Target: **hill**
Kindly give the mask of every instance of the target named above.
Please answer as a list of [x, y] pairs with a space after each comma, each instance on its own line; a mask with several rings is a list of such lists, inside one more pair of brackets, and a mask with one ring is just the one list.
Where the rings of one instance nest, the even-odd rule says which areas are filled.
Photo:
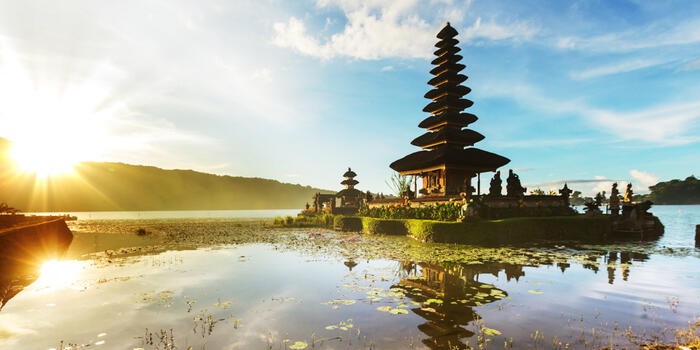
[[690, 176], [683, 180], [676, 179], [665, 182], [660, 182], [655, 185], [649, 187], [651, 192], [647, 197], [656, 204], [700, 204], [700, 181], [694, 176]]
[[190, 170], [168, 170], [155, 167], [103, 162], [85, 162], [75, 165], [75, 174], [67, 174], [44, 179], [31, 175], [17, 176], [6, 154], [0, 148], [0, 201], [23, 211], [70, 211], [173, 210], [265, 209], [303, 208], [316, 192], [331, 193], [330, 191], [300, 185], [290, 184], [268, 179], [214, 175]]

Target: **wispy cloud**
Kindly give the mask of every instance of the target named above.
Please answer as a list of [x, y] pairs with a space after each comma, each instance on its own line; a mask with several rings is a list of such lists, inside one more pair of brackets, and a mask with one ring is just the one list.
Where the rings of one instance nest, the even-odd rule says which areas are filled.
[[691, 61], [682, 65], [683, 66], [678, 67], [676, 71], [687, 71], [700, 70], [700, 59], [696, 59], [696, 60]]
[[543, 147], [562, 146], [575, 145], [584, 143], [588, 143], [595, 140], [588, 138], [567, 138], [565, 139], [533, 139], [513, 140], [509, 140], [499, 141], [498, 146], [506, 148], [538, 148]]
[[[342, 32], [336, 33], [325, 39], [316, 38], [308, 32], [304, 21], [292, 16], [285, 22], [276, 22], [273, 27], [275, 32], [273, 43], [280, 47], [293, 49], [302, 54], [326, 60], [336, 57], [347, 57], [366, 60], [372, 60], [393, 57], [428, 58], [431, 54], [430, 49], [435, 40], [435, 34], [445, 22], [441, 21], [431, 22], [422, 17], [421, 10], [425, 10], [425, 4], [413, 0], [397, 1], [336, 1], [329, 0], [317, 2], [320, 7], [339, 7], [347, 19], [347, 23]], [[467, 43], [477, 40], [495, 41], [512, 40], [529, 40], [540, 30], [529, 22], [519, 21], [504, 23], [498, 23], [493, 19], [486, 21], [479, 17], [470, 25], [461, 30], [460, 40]], [[446, 11], [448, 3], [433, 3], [428, 7], [434, 7], [437, 12], [442, 12], [445, 17], [463, 16], [461, 11]]]
[[569, 74], [572, 79], [580, 80], [594, 78], [639, 70], [663, 64], [669, 62], [669, 60], [653, 59], [634, 59], [620, 62], [612, 64], [600, 66], [581, 71], [574, 71]]
[[[557, 115], [576, 115], [600, 127], [609, 134], [617, 136], [617, 141], [641, 141], [658, 145], [674, 146], [688, 144], [700, 141], [700, 136], [696, 133], [700, 116], [700, 100], [684, 102], [669, 102], [659, 105], [632, 111], [622, 111], [592, 106], [581, 98], [569, 99], [556, 99], [548, 96], [538, 88], [527, 84], [488, 82], [480, 91], [484, 96], [491, 97], [508, 98], [527, 108]], [[565, 139], [542, 140], [553, 145], [583, 143], [589, 140], [583, 138]], [[513, 147], [528, 146], [527, 142], [517, 140], [504, 143], [508, 146]]]
[[681, 22], [652, 23], [640, 28], [634, 28], [619, 32], [587, 37], [573, 36], [568, 36], [560, 37], [555, 39], [555, 45], [561, 49], [578, 50], [593, 52], [624, 52], [636, 50], [670, 46], [694, 44], [700, 42], [700, 20], [695, 19]]

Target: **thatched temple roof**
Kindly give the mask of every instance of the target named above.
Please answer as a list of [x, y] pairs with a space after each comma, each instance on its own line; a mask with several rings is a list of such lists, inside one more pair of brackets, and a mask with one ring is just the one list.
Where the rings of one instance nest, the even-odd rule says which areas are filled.
[[454, 38], [458, 33], [448, 22], [436, 37], [440, 39], [435, 45], [438, 49], [433, 53], [438, 57], [431, 62], [435, 67], [429, 73], [435, 76], [427, 82], [434, 87], [424, 95], [431, 100], [422, 111], [433, 114], [420, 123], [418, 127], [430, 130], [413, 140], [411, 144], [426, 149], [409, 155], [392, 163], [391, 168], [402, 173], [419, 173], [423, 170], [432, 168], [447, 167], [464, 169], [476, 172], [493, 171], [509, 162], [507, 158], [475, 148], [467, 148], [484, 139], [483, 135], [475, 131], [464, 128], [478, 119], [474, 114], [462, 112], [473, 105], [473, 101], [464, 98], [472, 89], [462, 85], [469, 77], [459, 73], [466, 67], [459, 62], [463, 57], [455, 54], [461, 50], [457, 47], [458, 40]]

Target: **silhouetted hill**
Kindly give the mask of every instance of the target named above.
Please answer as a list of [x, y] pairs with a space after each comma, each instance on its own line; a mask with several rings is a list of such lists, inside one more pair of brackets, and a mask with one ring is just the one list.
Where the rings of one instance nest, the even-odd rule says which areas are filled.
[[676, 179], [665, 182], [660, 182], [655, 185], [649, 187], [651, 192], [648, 196], [648, 198], [657, 204], [700, 204], [700, 181], [694, 176], [690, 176], [683, 180]]
[[23, 211], [96, 211], [129, 210], [206, 210], [229, 209], [269, 209], [302, 208], [316, 192], [330, 192], [310, 187], [285, 183], [267, 179], [215, 175], [189, 170], [167, 170], [150, 166], [142, 166], [119, 163], [85, 162], [75, 166], [75, 174], [67, 174], [40, 180], [34, 176], [17, 176], [0, 149], [0, 202], [6, 202], [10, 205]]

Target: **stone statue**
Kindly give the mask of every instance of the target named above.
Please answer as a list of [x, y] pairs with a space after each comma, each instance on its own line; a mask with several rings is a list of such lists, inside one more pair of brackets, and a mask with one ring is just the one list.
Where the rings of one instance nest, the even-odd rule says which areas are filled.
[[632, 201], [633, 192], [632, 189], [632, 185], [633, 184], [629, 183], [626, 188], [625, 194], [624, 197], [623, 202], [627, 203], [631, 203]]
[[619, 213], [620, 207], [619, 192], [617, 188], [618, 184], [617, 183], [613, 183], [612, 187], [611, 194], [609, 201], [609, 207], [612, 215], [618, 215]]
[[569, 197], [572, 192], [573, 191], [569, 189], [566, 183], [565, 183], [564, 187], [561, 189], [559, 191], [560, 194], [564, 199], [566, 206], [569, 206], [570, 204]]
[[523, 196], [526, 191], [526, 188], [522, 187], [520, 180], [518, 175], [514, 173], [512, 169], [509, 170], [509, 175], [507, 179], [507, 184], [506, 188], [507, 192], [507, 196], [518, 197]]
[[500, 171], [497, 171], [494, 176], [491, 180], [490, 183], [489, 192], [489, 196], [501, 196], [502, 186], [502, 181], [500, 177]]

